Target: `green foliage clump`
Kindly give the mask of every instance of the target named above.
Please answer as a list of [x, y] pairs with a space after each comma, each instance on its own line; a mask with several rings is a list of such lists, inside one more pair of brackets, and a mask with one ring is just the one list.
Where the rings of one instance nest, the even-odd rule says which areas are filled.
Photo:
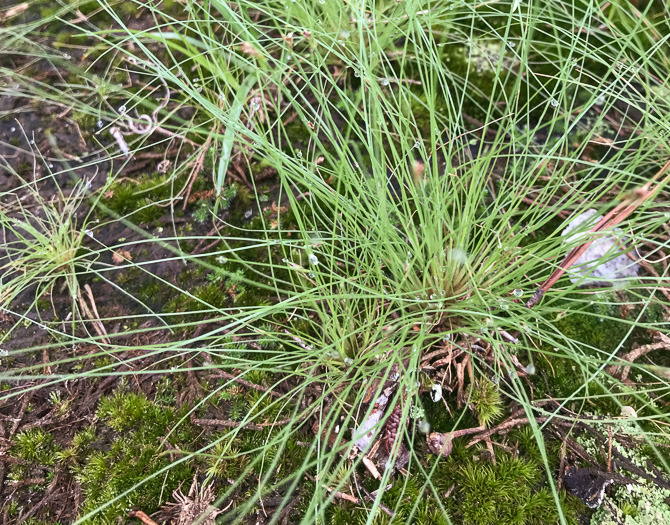
[[48, 433], [41, 428], [34, 428], [29, 430], [22, 432], [16, 436], [14, 445], [10, 451], [13, 456], [44, 465], [53, 465], [59, 449], [58, 445], [54, 443], [54, 439], [52, 434]]
[[96, 440], [95, 428], [92, 426], [76, 433], [73, 438], [71, 445], [57, 454], [57, 459], [59, 463], [70, 466], [73, 471], [76, 471], [76, 467], [82, 463], [91, 451], [89, 445]]
[[174, 464], [164, 452], [163, 444], [166, 439], [172, 447], [187, 449], [191, 447], [195, 435], [189, 423], [178, 423], [185, 413], [158, 406], [143, 395], [118, 392], [113, 396], [102, 399], [96, 415], [113, 430], [119, 433], [110, 446], [109, 451], [95, 451], [90, 454], [83, 466], [75, 469], [77, 479], [81, 485], [85, 496], [80, 512], [81, 517], [97, 510], [104, 504], [111, 503], [92, 517], [87, 523], [97, 524], [108, 523], [120, 516], [125, 516], [128, 507], [135, 505], [150, 513], [159, 508], [179, 485], [193, 478], [192, 465], [184, 462]]
[[487, 379], [481, 379], [474, 387], [470, 401], [481, 425], [487, 427], [503, 414], [502, 398], [495, 385]]
[[249, 462], [249, 456], [241, 454], [238, 446], [239, 440], [228, 441], [225, 437], [223, 440], [218, 442], [208, 453], [206, 460], [207, 469], [206, 474], [215, 478], [224, 479], [228, 478], [235, 479], [245, 470]]
[[519, 459], [499, 459], [496, 465], [471, 462], [461, 469], [461, 483], [456, 496], [457, 501], [456, 512], [462, 518], [459, 522], [465, 525], [529, 525], [533, 524], [542, 525], [558, 523], [559, 519], [552, 494], [545, 488], [535, 489], [540, 480], [542, 471], [537, 464]]
[[231, 184], [231, 185], [223, 189], [220, 198], [220, 205], [223, 210], [228, 209], [231, 205], [234, 199], [237, 197], [240, 186], [236, 184]]
[[[141, 176], [135, 180], [126, 180], [115, 182], [111, 185], [102, 202], [110, 209], [121, 216], [130, 215], [139, 223], [145, 223], [155, 221], [166, 213], [165, 204], [171, 199], [175, 197], [185, 182], [185, 177], [174, 177], [169, 174], [154, 173]], [[193, 186], [193, 192], [201, 189], [202, 184], [198, 178]]]
[[78, 124], [82, 131], [89, 131], [94, 129], [96, 121], [96, 117], [92, 114], [78, 111], [73, 113], [72, 120]]

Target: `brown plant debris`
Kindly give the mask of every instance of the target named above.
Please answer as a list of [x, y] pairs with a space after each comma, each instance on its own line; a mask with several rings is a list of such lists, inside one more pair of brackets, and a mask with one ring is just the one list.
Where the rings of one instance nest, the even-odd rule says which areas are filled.
[[173, 492], [173, 496], [174, 502], [170, 502], [163, 506], [153, 517], [159, 521], [171, 525], [189, 525], [196, 523], [203, 525], [215, 525], [216, 521], [216, 517], [224, 512], [232, 505], [232, 500], [224, 509], [219, 509], [212, 505], [216, 498], [215, 494], [211, 485], [204, 487], [198, 487], [197, 477], [195, 477], [187, 495], [184, 495], [182, 491], [178, 489]]

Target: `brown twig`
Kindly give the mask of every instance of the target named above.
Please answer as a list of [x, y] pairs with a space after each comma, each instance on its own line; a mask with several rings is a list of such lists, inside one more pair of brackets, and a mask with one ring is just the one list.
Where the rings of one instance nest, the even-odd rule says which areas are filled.
[[607, 472], [610, 473], [611, 471], [612, 449], [613, 431], [613, 429], [611, 425], [610, 425], [609, 424], [608, 431], [608, 453], [607, 468]]
[[218, 130], [218, 126], [216, 126], [212, 133], [211, 133], [202, 147], [199, 154], [194, 163], [190, 173], [183, 201], [182, 211], [186, 210], [191, 192], [193, 186], [196, 180], [198, 175], [203, 168], [206, 155], [208, 152], [214, 135]]
[[[474, 437], [465, 447], [468, 448], [480, 441], [488, 439], [494, 434], [506, 432], [513, 428], [530, 422], [529, 418], [525, 417], [525, 418], [510, 419]], [[550, 418], [546, 417], [535, 418], [536, 423], [543, 423]]]
[[22, 401], [21, 406], [19, 410], [18, 416], [15, 420], [11, 428], [7, 439], [11, 439], [16, 432], [23, 419], [35, 391], [36, 390], [29, 390], [25, 395]]
[[106, 330], [102, 324], [97, 313], [97, 311], [89, 285], [87, 284], [85, 287], [87, 293], [92, 303], [92, 309], [89, 308], [79, 288], [77, 290], [77, 295], [78, 301], [86, 317], [88, 317], [92, 322], [94, 328], [98, 335], [105, 344], [109, 345], [110, 343]]
[[[91, 306], [93, 312], [95, 316], [96, 320], [99, 325], [101, 331], [106, 338], [108, 335], [105, 328], [100, 319], [100, 318], [92, 291], [89, 285], [85, 283], [84, 288], [88, 296]], [[107, 342], [109, 345], [109, 341], [107, 338]]]
[[128, 516], [131, 518], [135, 518], [140, 520], [143, 524], [148, 525], [158, 525], [158, 524], [142, 511], [137, 510], [139, 511], [133, 511], [129, 512]]
[[[645, 345], [642, 345], [619, 357], [620, 360], [632, 363], [637, 359], [653, 351], [663, 349], [670, 350], [670, 337], [664, 334], [659, 332], [658, 337], [660, 340], [654, 343]], [[612, 375], [618, 374], [621, 370], [621, 380], [626, 382], [631, 366], [612, 365], [607, 367], [606, 371]]]
[[564, 475], [566, 455], [567, 442], [564, 440], [562, 443], [560, 454], [560, 461], [558, 475], [558, 480], [557, 487], [560, 492], [561, 489]]
[[[208, 247], [203, 248], [203, 246], [207, 240], [213, 236], [218, 231], [217, 227], [214, 227], [200, 240], [191, 253], [191, 255], [197, 255], [207, 251]], [[221, 241], [217, 239], [214, 243], [215, 244]]]
[[57, 470], [51, 482], [46, 489], [40, 499], [29, 511], [22, 515], [17, 524], [23, 523], [36, 514], [39, 510], [45, 506], [61, 492], [57, 489], [61, 487], [61, 471]]
[[447, 456], [451, 453], [453, 447], [452, 443], [453, 439], [485, 430], [485, 427], [481, 426], [456, 431], [441, 433], [437, 432], [431, 433], [428, 437], [428, 447], [433, 454]]
[[240, 377], [226, 372], [222, 370], [216, 370], [214, 375], [220, 377], [234, 381], [248, 388], [254, 389], [264, 393], [268, 393], [272, 396], [278, 398], [282, 397], [282, 394], [274, 391], [266, 387], [256, 384], [250, 382], [245, 380]]
[[157, 132], [167, 136], [172, 137], [178, 138], [188, 143], [197, 148], [201, 145], [191, 140], [184, 136], [179, 134], [160, 127], [157, 127], [152, 130], [155, 132]]
[[584, 462], [593, 467], [598, 467], [598, 463], [586, 452], [584, 448], [575, 441], [568, 436], [567, 432], [561, 429], [557, 428], [553, 428], [551, 431], [564, 443], [566, 447], [570, 449], [573, 453], [584, 461]]
[[[633, 257], [632, 254], [628, 254], [633, 260], [635, 262], [641, 266], [647, 272], [660, 280], [665, 279], [665, 277], [661, 277], [659, 274], [648, 261], [642, 258], [638, 259]], [[666, 288], [662, 287], [657, 287], [656, 290], [660, 291], [670, 302], [670, 291]], [[662, 260], [664, 264], [665, 256]], [[656, 260], [652, 262], [657, 262]]]
[[[383, 504], [379, 503], [379, 508], [392, 518], [394, 518], [396, 514]], [[363, 487], [362, 486], [360, 487], [366, 495], [366, 499], [370, 501], [374, 501], [374, 500], [376, 496], [375, 496]]]
[[46, 478], [27, 478], [29, 479], [25, 479], [18, 481], [11, 482], [10, 485], [12, 487], [16, 487], [34, 485], [38, 485], [42, 484], [46, 482]]

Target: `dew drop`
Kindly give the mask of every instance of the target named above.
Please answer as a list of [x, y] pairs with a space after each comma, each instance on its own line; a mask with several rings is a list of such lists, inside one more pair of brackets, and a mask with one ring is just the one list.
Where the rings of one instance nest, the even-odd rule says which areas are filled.
[[390, 82], [389, 79], [385, 78], [381, 80], [381, 84], [384, 86], [388, 86]]
[[310, 254], [308, 258], [310, 264], [314, 266], [318, 265], [319, 263], [319, 261], [316, 255], [312, 254]]
[[556, 99], [551, 99], [551, 103], [550, 101], [551, 106], [556, 107], [558, 107], [559, 103]]
[[515, 297], [522, 297], [523, 295], [523, 290], [519, 289], [514, 289], [513, 292], [512, 292]]
[[301, 157], [302, 159], [302, 151], [300, 150], [299, 149], [296, 153], [296, 157], [300, 159]]

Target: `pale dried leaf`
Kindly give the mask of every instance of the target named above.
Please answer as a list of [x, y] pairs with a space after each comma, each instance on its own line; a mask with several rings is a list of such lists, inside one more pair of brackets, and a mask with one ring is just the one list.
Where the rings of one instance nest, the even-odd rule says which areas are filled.
[[259, 52], [250, 42], [243, 42], [241, 45], [241, 51], [247, 55], [257, 58], [263, 55]]
[[116, 250], [112, 256], [112, 260], [115, 265], [119, 265], [123, 263], [132, 261], [132, 256], [130, 252], [126, 250]]
[[12, 17], [20, 14], [27, 10], [29, 6], [29, 2], [24, 2], [8, 8], [4, 13], [0, 13], [0, 20], [3, 21]]

